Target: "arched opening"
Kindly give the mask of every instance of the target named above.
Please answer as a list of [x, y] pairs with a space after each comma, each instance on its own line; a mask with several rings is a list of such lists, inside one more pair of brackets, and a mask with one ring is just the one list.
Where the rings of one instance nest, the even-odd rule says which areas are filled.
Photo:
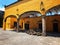
[[5, 23], [7, 19], [7, 18], [12, 17], [17, 18], [17, 17], [13, 15], [11, 15], [7, 16], [4, 20]]
[[37, 11], [27, 11], [29, 12], [25, 12], [19, 16], [19, 20], [22, 16], [24, 18], [29, 17], [29, 18], [33, 17], [37, 17], [41, 16], [41, 13]]
[[5, 26], [5, 30], [10, 29], [14, 29], [12, 28], [16, 27], [17, 24], [14, 22], [17, 22], [17, 17], [13, 15], [9, 15], [11, 16], [7, 16], [4, 21], [5, 23], [4, 28]]
[[[58, 25], [60, 25], [59, 23], [57, 22], [60, 21], [59, 19], [60, 19], [60, 5], [55, 6], [50, 9], [46, 12], [46, 20], [47, 21], [46, 24], [47, 24], [47, 27], [46, 28], [48, 29], [48, 31], [52, 31], [52, 32], [58, 32], [59, 29], [58, 27], [59, 27]], [[53, 22], [50, 21], [54, 20]], [[57, 19], [55, 20], [55, 19]], [[58, 20], [58, 21], [57, 21]]]
[[60, 5], [56, 5], [58, 6], [55, 6], [46, 11], [46, 16], [58, 15], [60, 15]]
[[[33, 29], [37, 29], [38, 28], [38, 24], [37, 23], [40, 19], [41, 13], [37, 11], [30, 11], [23, 13], [20, 17], [19, 15], [19, 20], [20, 24], [19, 25], [25, 30]], [[24, 26], [21, 25], [22, 23], [23, 25]]]

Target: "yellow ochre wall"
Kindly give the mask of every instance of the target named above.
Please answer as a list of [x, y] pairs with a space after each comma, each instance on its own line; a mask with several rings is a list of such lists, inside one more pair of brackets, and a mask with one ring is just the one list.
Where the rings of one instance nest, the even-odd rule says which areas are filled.
[[[41, 11], [40, 6], [41, 0], [25, 0], [18, 2], [12, 5], [5, 8], [5, 13], [3, 23], [3, 29], [7, 29], [6, 30], [10, 29], [10, 24], [14, 24], [12, 23], [11, 22], [12, 19], [11, 18], [7, 18], [7, 21], [5, 23], [4, 21], [7, 16], [13, 15], [17, 17], [18, 19], [19, 15], [18, 17], [17, 14], [21, 15], [22, 14], [25, 12], [32, 11], [37, 11], [41, 13], [42, 15], [43, 13]], [[47, 10], [48, 10], [55, 6], [60, 5], [60, 0], [52, 0], [46, 1], [48, 0], [42, 0], [44, 5], [45, 11], [46, 14]], [[37, 19], [40, 20], [42, 19]], [[18, 8], [18, 12], [17, 10]], [[54, 3], [53, 4], [53, 2], [54, 2]], [[13, 20], [14, 22], [14, 19]], [[24, 18], [24, 20], [25, 20], [25, 19]], [[31, 20], [32, 20], [32, 19], [31, 18]], [[17, 20], [16, 19], [16, 21], [17, 21]], [[22, 21], [21, 20], [21, 22], [22, 22]], [[31, 28], [32, 28], [32, 27], [31, 26]], [[48, 28], [49, 28], [49, 27], [48, 26]]]
[[[18, 13], [20, 15], [24, 13], [24, 12], [33, 11], [40, 11], [38, 12], [42, 13], [40, 10], [40, 5], [41, 1], [39, 0], [30, 0], [24, 1], [24, 0], [17, 3], [10, 6], [6, 7], [5, 12], [5, 17], [4, 15], [5, 18], [10, 15], [13, 15], [18, 16], [16, 14]], [[46, 1], [48, 0], [42, 0], [44, 4], [44, 7], [46, 11], [51, 8], [55, 6], [60, 5], [60, 0], [54, 0], [50, 1], [52, 0]], [[19, 9], [19, 11], [18, 12], [15, 10]], [[53, 4], [53, 2], [54, 2], [54, 3]]]

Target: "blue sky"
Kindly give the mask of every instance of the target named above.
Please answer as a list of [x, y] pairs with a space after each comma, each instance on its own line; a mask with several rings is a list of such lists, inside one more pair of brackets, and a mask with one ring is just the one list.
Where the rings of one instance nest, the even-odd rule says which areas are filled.
[[4, 5], [8, 5], [18, 0], [0, 0], [0, 10], [4, 10]]

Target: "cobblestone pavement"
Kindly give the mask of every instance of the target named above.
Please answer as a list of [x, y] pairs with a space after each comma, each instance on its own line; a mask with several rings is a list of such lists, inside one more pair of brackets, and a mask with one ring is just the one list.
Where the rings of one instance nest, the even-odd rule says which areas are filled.
[[19, 33], [12, 31], [3, 31], [1, 28], [0, 33], [0, 45], [60, 45], [60, 37], [55, 37], [49, 36], [43, 37], [45, 36], [39, 36], [27, 35], [29, 34], [19, 32]]

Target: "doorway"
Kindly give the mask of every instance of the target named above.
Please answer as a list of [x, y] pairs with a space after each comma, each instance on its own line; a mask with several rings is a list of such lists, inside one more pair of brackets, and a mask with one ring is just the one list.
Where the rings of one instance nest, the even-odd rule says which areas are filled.
[[17, 22], [14, 22], [14, 28], [17, 28]]
[[58, 23], [53, 23], [53, 32], [58, 32]]
[[25, 24], [25, 30], [29, 30], [29, 24]]
[[43, 32], [42, 31], [42, 23], [39, 23], [38, 26], [39, 31]]

